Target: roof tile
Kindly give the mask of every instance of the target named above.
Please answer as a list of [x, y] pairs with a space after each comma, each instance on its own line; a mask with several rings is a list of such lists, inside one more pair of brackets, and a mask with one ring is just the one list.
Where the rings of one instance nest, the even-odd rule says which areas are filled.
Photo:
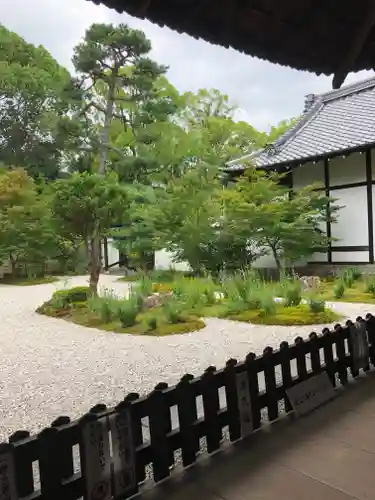
[[258, 167], [269, 167], [296, 161], [303, 161], [330, 153], [337, 153], [369, 144], [375, 143], [375, 77], [368, 79], [337, 90], [314, 96], [314, 102], [307, 112], [301, 117], [293, 128], [289, 130], [273, 143], [273, 151], [264, 149], [228, 163], [226, 170], [243, 170], [245, 163], [249, 162]]

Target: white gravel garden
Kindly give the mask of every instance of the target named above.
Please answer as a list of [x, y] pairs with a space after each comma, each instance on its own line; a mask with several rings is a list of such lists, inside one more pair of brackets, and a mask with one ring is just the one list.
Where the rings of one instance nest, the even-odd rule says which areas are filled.
[[[64, 287], [64, 281], [57, 284], [46, 284], [24, 287], [20, 286], [0, 285], [0, 312], [1, 316], [0, 345], [2, 363], [0, 419], [0, 438], [5, 439], [13, 432], [20, 429], [36, 432], [61, 415], [68, 415], [72, 418], [79, 417], [91, 407], [100, 402], [110, 405], [117, 403], [129, 392], [143, 393], [150, 390], [159, 382], [176, 383], [185, 372], [199, 375], [210, 364], [221, 368], [229, 358], [243, 359], [249, 351], [260, 355], [266, 345], [276, 348], [283, 341], [293, 342], [297, 336], [307, 336], [312, 330], [320, 332], [324, 326], [332, 326], [332, 321], [319, 325], [297, 326], [263, 325], [225, 319], [204, 317], [205, 326], [199, 332], [165, 336], [116, 334], [83, 326], [57, 318], [48, 317], [35, 312], [40, 305], [49, 300], [55, 291]], [[355, 303], [333, 302], [332, 307], [336, 313], [342, 316], [341, 322], [371, 313], [375, 314], [375, 305]], [[101, 277], [100, 286], [111, 290], [118, 295], [126, 295], [130, 285], [117, 281], [117, 277], [105, 275]], [[70, 278], [65, 287], [83, 286], [87, 285], [87, 276]]]

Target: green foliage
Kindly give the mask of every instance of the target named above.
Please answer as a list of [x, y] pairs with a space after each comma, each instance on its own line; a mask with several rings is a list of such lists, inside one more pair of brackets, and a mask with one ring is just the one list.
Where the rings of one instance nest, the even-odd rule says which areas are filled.
[[59, 307], [63, 308], [76, 302], [83, 302], [88, 300], [91, 294], [90, 288], [86, 286], [79, 286], [68, 289], [57, 290], [52, 297], [52, 301], [55, 307]]
[[176, 300], [171, 299], [165, 302], [162, 307], [163, 307], [163, 311], [169, 323], [176, 324], [182, 321], [182, 308], [180, 303]]
[[321, 313], [325, 313], [324, 312], [326, 308], [326, 304], [325, 301], [318, 297], [311, 297], [308, 302], [309, 307], [311, 312], [315, 314]]
[[297, 306], [301, 303], [302, 297], [302, 291], [300, 282], [297, 280], [286, 280], [281, 283], [281, 292], [284, 299], [284, 304], [286, 307]]
[[375, 297], [375, 279], [373, 278], [366, 283], [366, 292], [371, 294], [371, 295]]
[[152, 279], [147, 276], [142, 276], [142, 278], [138, 281], [134, 287], [134, 292], [135, 294], [139, 294], [141, 297], [146, 298], [152, 294], [153, 290], [153, 283]]
[[309, 256], [315, 251], [325, 248], [327, 244], [327, 238], [320, 229], [320, 225], [326, 222], [327, 214], [327, 204], [330, 200], [330, 208], [329, 219], [334, 222], [338, 207], [320, 191], [316, 191], [314, 186], [309, 186], [295, 192], [291, 198], [289, 194], [289, 188], [281, 184], [282, 177], [278, 174], [263, 173], [250, 167], [243, 178], [238, 181], [234, 187], [223, 193], [226, 217], [231, 230], [239, 239], [246, 238], [250, 241], [254, 253], [260, 254], [266, 249], [271, 251], [281, 275], [283, 275], [287, 263], [292, 263], [299, 258]]
[[277, 307], [275, 314], [267, 315], [261, 310], [247, 311], [234, 315], [228, 317], [233, 320], [247, 322], [255, 324], [276, 325], [290, 326], [295, 325], [304, 325], [327, 324], [338, 321], [342, 318], [333, 311], [329, 309], [327, 309], [323, 312], [316, 313], [311, 311], [309, 306], [305, 305], [298, 305], [300, 306], [286, 307]]
[[90, 278], [90, 286], [93, 292], [97, 294], [97, 287], [101, 265], [101, 254], [100, 241], [109, 231], [112, 226], [125, 218], [128, 205], [127, 192], [124, 186], [119, 184], [116, 174], [112, 173], [101, 176], [97, 174], [81, 173], [75, 173], [68, 178], [56, 181], [52, 188], [51, 203], [53, 215], [63, 234], [68, 238], [74, 239], [81, 238], [85, 243], [89, 262]]
[[156, 330], [158, 325], [158, 321], [157, 317], [153, 316], [150, 316], [148, 319], [148, 326], [151, 331], [152, 331]]
[[347, 288], [351, 288], [356, 280], [357, 279], [359, 279], [355, 277], [359, 274], [354, 270], [352, 269], [346, 269], [341, 275], [341, 279]]
[[[138, 153], [137, 145], [147, 133], [149, 126], [156, 121], [166, 120], [169, 114], [175, 110], [170, 97], [161, 95], [155, 84], [158, 78], [166, 72], [167, 68], [158, 64], [147, 57], [151, 49], [151, 44], [142, 31], [134, 30], [123, 24], [116, 26], [109, 24], [94, 24], [86, 30], [84, 40], [74, 50], [73, 63], [76, 70], [87, 82], [86, 90], [89, 101], [87, 109], [95, 112], [103, 121], [103, 126], [98, 128], [96, 140], [99, 152], [99, 172], [103, 173], [110, 153], [112, 166], [124, 181], [132, 182], [143, 169], [135, 168], [132, 163], [138, 166], [143, 163], [150, 163], [148, 158], [143, 159]], [[118, 136], [115, 144], [111, 145], [113, 133], [111, 126], [114, 117], [117, 121], [117, 129]], [[129, 171], [136, 175], [129, 175]]]
[[[335, 298], [340, 299], [344, 296], [346, 288], [346, 285], [344, 281], [342, 280], [337, 280], [334, 284], [332, 291]], [[374, 289], [375, 291], [375, 286]]]
[[23, 169], [17, 169], [0, 174], [0, 262], [10, 260], [12, 268], [12, 278], [23, 276], [44, 277], [46, 270], [46, 259], [59, 258], [66, 244], [66, 240], [58, 235], [57, 230], [49, 204], [49, 200], [44, 191], [39, 188]]
[[354, 281], [359, 281], [362, 277], [363, 274], [361, 270], [357, 268], [351, 268], [350, 271], [351, 276], [352, 276]]
[[92, 295], [88, 297], [87, 306], [89, 310], [98, 316], [103, 324], [107, 324], [111, 322], [118, 317], [119, 313], [119, 299], [112, 291], [105, 290], [104, 295], [100, 296]]
[[0, 161], [9, 167], [16, 165], [24, 168], [35, 178], [42, 176], [52, 180], [57, 177], [64, 162], [64, 153], [79, 144], [82, 129], [76, 117], [76, 111], [80, 106], [81, 95], [74, 81], [66, 69], [62, 68], [42, 46], [37, 47], [26, 43], [23, 39], [0, 24], [0, 125], [1, 135]]
[[139, 312], [139, 304], [135, 297], [131, 297], [127, 300], [123, 300], [119, 305], [118, 312], [118, 316], [121, 323], [122, 327], [127, 328], [125, 327], [130, 327], [136, 324], [137, 320], [137, 316]]

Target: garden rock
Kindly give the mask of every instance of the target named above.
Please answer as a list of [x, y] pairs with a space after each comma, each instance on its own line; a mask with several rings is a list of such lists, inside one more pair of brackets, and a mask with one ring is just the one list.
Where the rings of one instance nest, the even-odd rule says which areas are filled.
[[172, 292], [163, 292], [165, 293], [156, 292], [151, 295], [144, 300], [143, 305], [144, 309], [151, 309], [155, 307], [159, 307], [163, 305], [167, 299], [171, 298], [172, 296]]
[[321, 281], [319, 277], [317, 276], [303, 276], [299, 278], [303, 291], [317, 290], [320, 286], [321, 285]]

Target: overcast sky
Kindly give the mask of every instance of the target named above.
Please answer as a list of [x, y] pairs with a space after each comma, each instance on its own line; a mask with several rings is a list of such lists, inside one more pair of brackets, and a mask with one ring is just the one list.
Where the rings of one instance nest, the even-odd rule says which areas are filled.
[[[98, 6], [86, 0], [0, 0], [0, 21], [9, 29], [16, 32], [31, 43], [44, 45], [61, 64], [71, 68], [71, 58], [73, 46], [83, 37], [86, 29], [94, 22], [113, 23], [123, 22], [134, 28], [142, 29], [152, 41], [153, 51], [151, 56], [159, 62], [169, 66], [168, 78], [180, 91], [195, 90], [202, 88], [217, 88], [228, 94], [232, 101], [240, 107], [239, 117], [247, 121], [260, 130], [266, 130], [272, 125], [283, 119], [299, 115], [303, 108], [304, 95], [311, 93], [320, 93], [331, 89], [331, 77], [320, 77], [304, 72], [300, 72], [249, 57], [237, 52], [212, 45], [152, 24], [126, 15], [120, 15], [113, 11], [102, 6]], [[346, 81], [348, 83], [372, 76], [374, 72], [361, 72], [349, 75]]]

